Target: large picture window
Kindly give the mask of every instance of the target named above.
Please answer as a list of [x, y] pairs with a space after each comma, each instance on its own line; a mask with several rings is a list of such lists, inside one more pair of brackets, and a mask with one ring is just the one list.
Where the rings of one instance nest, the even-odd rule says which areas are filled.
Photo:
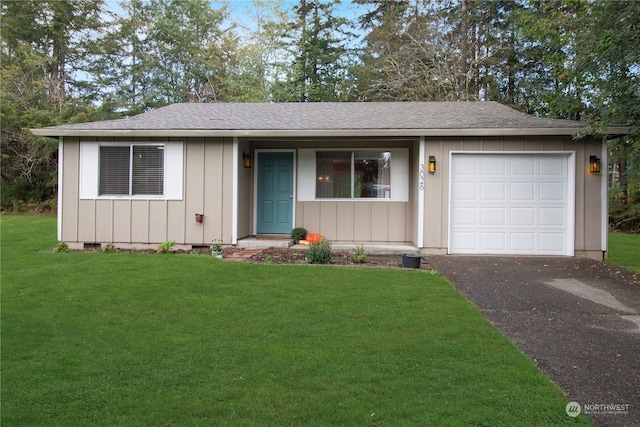
[[391, 153], [387, 151], [316, 151], [316, 198], [360, 198], [389, 199], [391, 195]]
[[130, 145], [126, 146], [100, 146], [99, 157], [99, 196], [162, 196], [164, 191], [164, 145]]

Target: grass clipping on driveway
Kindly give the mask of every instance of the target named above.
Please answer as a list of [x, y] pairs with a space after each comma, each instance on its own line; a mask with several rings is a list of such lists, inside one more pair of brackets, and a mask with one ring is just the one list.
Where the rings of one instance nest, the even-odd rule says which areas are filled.
[[227, 262], [201, 255], [159, 255], [116, 253], [58, 253], [41, 250], [55, 245], [53, 238], [42, 239], [56, 231], [51, 218], [7, 217], [2, 218], [2, 425], [127, 425], [132, 426], [225, 425], [248, 426], [281, 425], [588, 425], [583, 415], [576, 420], [565, 415], [566, 397], [533, 364], [498, 332], [439, 275], [418, 271], [326, 267], [257, 265]]

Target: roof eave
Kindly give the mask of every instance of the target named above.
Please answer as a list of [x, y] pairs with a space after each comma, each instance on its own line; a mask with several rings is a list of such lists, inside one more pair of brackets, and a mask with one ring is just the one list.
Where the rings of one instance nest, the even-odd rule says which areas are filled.
[[[311, 129], [303, 130], [281, 129], [230, 129], [226, 130], [214, 129], [142, 129], [138, 130], [128, 129], [107, 130], [71, 129], [30, 129], [34, 135], [53, 138], [70, 136], [85, 137], [94, 137], [98, 135], [102, 137], [259, 137], [281, 137], [285, 138], [308, 137], [419, 137], [460, 137], [511, 136], [555, 136], [574, 135], [586, 129], [582, 127], [560, 127], [558, 128], [477, 128], [455, 129]], [[607, 128], [607, 134], [624, 134], [625, 128]]]

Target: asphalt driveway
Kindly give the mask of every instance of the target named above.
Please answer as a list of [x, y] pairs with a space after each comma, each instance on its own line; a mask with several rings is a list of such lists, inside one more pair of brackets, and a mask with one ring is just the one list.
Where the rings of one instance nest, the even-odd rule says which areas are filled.
[[528, 356], [544, 373], [561, 387], [569, 399], [580, 404], [580, 409], [598, 426], [640, 426], [640, 275], [599, 262], [586, 259], [560, 257], [428, 256], [427, 261], [482, 311], [485, 317]]

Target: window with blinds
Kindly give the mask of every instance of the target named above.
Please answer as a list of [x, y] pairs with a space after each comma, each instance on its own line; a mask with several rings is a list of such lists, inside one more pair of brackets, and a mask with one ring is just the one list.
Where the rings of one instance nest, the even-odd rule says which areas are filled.
[[136, 195], [162, 196], [164, 185], [164, 145], [131, 145], [129, 146], [100, 146], [100, 152], [99, 195], [129, 196]]
[[132, 175], [132, 195], [163, 195], [164, 170], [164, 146], [146, 146], [133, 146]]

